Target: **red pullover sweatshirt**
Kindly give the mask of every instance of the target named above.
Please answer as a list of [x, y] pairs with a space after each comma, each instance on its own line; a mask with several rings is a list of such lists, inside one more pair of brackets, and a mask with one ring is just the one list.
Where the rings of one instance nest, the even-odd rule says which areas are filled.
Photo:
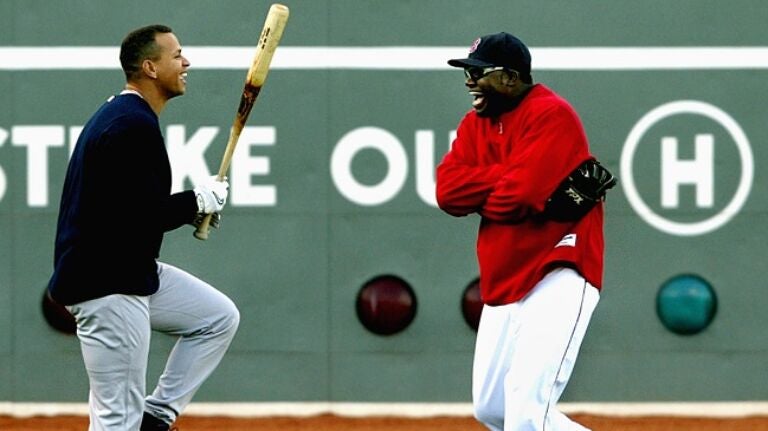
[[481, 216], [477, 245], [477, 254], [480, 271], [480, 289], [483, 302], [490, 305], [501, 305], [519, 301], [554, 267], [565, 266], [574, 268], [591, 284], [600, 289], [602, 285], [604, 240], [603, 235], [603, 204], [599, 204], [579, 221], [566, 223], [543, 220], [540, 215], [548, 198], [566, 176], [584, 161], [591, 158], [585, 132], [577, 114], [567, 101], [542, 84], [537, 84], [525, 96], [518, 106], [497, 119], [479, 117], [473, 110], [467, 113], [458, 126], [456, 140], [437, 168], [436, 179], [436, 196], [439, 208], [456, 217], [477, 213]]

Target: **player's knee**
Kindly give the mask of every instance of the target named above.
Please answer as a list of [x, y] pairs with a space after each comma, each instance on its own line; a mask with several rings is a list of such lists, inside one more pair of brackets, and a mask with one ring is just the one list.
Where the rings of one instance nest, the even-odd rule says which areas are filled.
[[229, 332], [234, 335], [237, 330], [239, 326], [240, 318], [240, 312], [233, 302], [227, 315], [226, 324], [226, 328], [227, 332]]
[[214, 330], [217, 333], [230, 338], [234, 337], [234, 335], [238, 328], [240, 320], [240, 314], [235, 304], [231, 301], [226, 301], [226, 307], [224, 307], [219, 311], [219, 315]]
[[239, 326], [240, 318], [240, 314], [239, 310], [235, 307], [232, 314], [232, 327], [235, 332]]

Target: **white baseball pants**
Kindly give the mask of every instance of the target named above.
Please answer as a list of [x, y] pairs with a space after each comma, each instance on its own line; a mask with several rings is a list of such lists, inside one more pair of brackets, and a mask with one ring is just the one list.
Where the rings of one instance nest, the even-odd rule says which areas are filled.
[[[90, 431], [138, 431], [144, 411], [170, 423], [182, 412], [202, 384], [218, 365], [235, 334], [239, 321], [239, 312], [231, 300], [212, 286], [173, 266], [158, 262], [159, 291], [150, 296], [113, 295], [80, 303], [67, 307], [77, 321], [77, 332], [89, 381]], [[165, 368], [153, 393], [146, 397], [146, 374], [151, 334], [153, 330], [179, 337], [167, 361]]]
[[571, 268], [556, 268], [545, 276], [527, 296], [518, 302], [501, 306], [484, 306], [477, 335], [473, 369], [472, 391], [475, 417], [492, 431], [536, 431], [587, 430], [582, 426], [572, 421], [556, 409], [556, 405], [570, 377], [592, 314], [599, 300], [599, 291]]

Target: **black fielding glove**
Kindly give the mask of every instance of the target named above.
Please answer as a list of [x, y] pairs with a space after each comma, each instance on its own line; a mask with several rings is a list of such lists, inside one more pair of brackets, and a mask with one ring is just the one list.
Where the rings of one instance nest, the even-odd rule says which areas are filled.
[[550, 197], [542, 214], [545, 219], [562, 222], [577, 221], [587, 214], [597, 203], [605, 199], [605, 195], [608, 190], [616, 185], [617, 180], [609, 171], [596, 160], [591, 159], [584, 162], [566, 177]]

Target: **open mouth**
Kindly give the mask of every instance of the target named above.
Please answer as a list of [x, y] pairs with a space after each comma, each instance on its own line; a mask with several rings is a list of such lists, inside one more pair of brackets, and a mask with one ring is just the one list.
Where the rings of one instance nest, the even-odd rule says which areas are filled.
[[186, 72], [184, 72], [180, 75], [182, 82], [186, 84], [187, 81], [186, 80], [188, 73]]
[[481, 110], [485, 107], [486, 103], [486, 99], [484, 93], [477, 91], [470, 91], [469, 94], [473, 97], [472, 106], [475, 110]]

